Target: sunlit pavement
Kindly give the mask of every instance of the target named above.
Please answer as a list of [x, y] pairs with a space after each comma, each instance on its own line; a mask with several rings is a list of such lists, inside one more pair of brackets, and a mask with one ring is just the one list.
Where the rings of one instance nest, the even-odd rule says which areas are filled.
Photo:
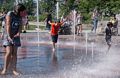
[[[107, 50], [107, 46], [104, 39], [104, 36], [99, 36], [92, 33], [90, 34], [88, 34], [87, 43], [86, 45], [86, 35], [84, 34], [81, 36], [65, 35], [60, 35], [58, 41], [57, 46], [55, 52], [52, 51], [52, 46], [50, 34], [47, 32], [39, 32], [41, 33], [34, 32], [31, 32], [27, 33], [22, 33], [21, 38], [22, 45], [18, 52], [18, 57], [17, 68], [21, 75], [14, 77], [10, 71], [7, 72], [7, 75], [3, 76], [0, 76], [0, 78], [45, 78], [120, 78], [120, 48], [119, 50], [120, 44], [120, 38], [119, 36], [115, 36], [111, 39], [113, 39], [112, 45], [113, 44], [111, 49], [108, 53]], [[3, 56], [4, 54], [3, 49], [4, 48], [0, 47], [0, 64], [1, 68], [0, 69], [2, 69], [3, 65]], [[86, 47], [87, 44], [87, 49]], [[74, 39], [75, 37], [75, 41]], [[0, 44], [1, 46], [1, 42]]]

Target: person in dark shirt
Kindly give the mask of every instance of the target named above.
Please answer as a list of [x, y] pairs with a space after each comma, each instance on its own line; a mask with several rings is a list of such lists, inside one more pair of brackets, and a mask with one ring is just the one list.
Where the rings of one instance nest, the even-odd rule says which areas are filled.
[[22, 19], [22, 14], [26, 9], [24, 5], [22, 4], [18, 4], [14, 6], [14, 10], [13, 11], [9, 11], [6, 15], [5, 20], [5, 31], [3, 41], [3, 46], [5, 47], [6, 51], [4, 59], [4, 64], [3, 68], [1, 72], [1, 75], [5, 75], [8, 70], [9, 65], [10, 66], [12, 70], [12, 73], [15, 75], [20, 75], [20, 74], [17, 70], [17, 55], [18, 47], [22, 46], [21, 45], [20, 35], [22, 28], [22, 22], [21, 17]]
[[108, 22], [107, 25], [106, 29], [105, 27], [105, 32], [106, 36], [105, 34], [105, 39], [107, 43], [108, 47], [108, 52], [111, 46], [111, 38], [112, 34], [111, 29], [113, 25], [112, 22]]
[[51, 24], [50, 26], [49, 21], [52, 22], [52, 16], [49, 12], [46, 19], [45, 18], [46, 25], [46, 29], [49, 30], [51, 29]]

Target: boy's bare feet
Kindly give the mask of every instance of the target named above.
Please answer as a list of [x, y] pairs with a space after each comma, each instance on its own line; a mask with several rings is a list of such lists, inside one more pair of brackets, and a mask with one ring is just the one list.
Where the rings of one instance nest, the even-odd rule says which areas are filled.
[[1, 75], [5, 75], [6, 74], [6, 70], [2, 70], [1, 74], [0, 72]]
[[13, 74], [16, 76], [20, 75], [20, 73], [16, 72], [18, 71], [13, 70]]
[[53, 53], [55, 50], [55, 48], [53, 48]]

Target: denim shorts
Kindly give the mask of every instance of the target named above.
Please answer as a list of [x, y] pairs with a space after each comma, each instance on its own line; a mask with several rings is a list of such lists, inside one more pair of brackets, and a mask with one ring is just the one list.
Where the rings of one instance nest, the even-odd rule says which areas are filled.
[[9, 46], [13, 46], [20, 47], [21, 45], [20, 37], [15, 37], [14, 39], [13, 37], [13, 42], [9, 41], [8, 39], [4, 39], [3, 41], [3, 45], [4, 47]]

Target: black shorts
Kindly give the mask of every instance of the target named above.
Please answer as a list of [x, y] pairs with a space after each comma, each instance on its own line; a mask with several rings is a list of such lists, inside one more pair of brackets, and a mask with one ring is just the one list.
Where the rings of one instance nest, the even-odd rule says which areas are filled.
[[52, 41], [52, 42], [57, 43], [58, 37], [58, 35], [51, 35]]
[[111, 36], [106, 36], [105, 38], [108, 45], [112, 44], [111, 43]]

